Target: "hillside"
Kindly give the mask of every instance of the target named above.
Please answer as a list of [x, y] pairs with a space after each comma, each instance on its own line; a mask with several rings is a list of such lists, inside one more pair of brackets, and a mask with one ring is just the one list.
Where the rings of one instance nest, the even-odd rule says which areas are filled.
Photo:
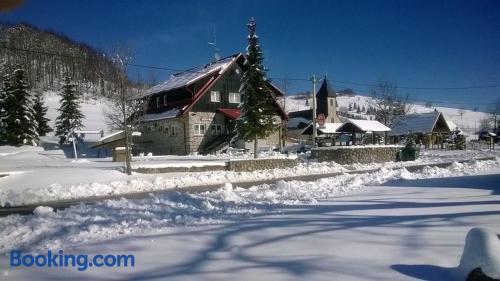
[[115, 69], [112, 62], [102, 52], [83, 43], [77, 42], [61, 34], [51, 30], [42, 30], [25, 23], [16, 25], [0, 23], [0, 75], [17, 65], [26, 70], [28, 85], [35, 90], [58, 90], [63, 76], [68, 75], [77, 82], [80, 89], [86, 93], [103, 95], [110, 82], [114, 81]]

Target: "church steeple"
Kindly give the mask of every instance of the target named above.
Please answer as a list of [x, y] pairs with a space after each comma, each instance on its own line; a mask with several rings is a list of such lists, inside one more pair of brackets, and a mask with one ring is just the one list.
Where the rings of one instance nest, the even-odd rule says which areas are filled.
[[336, 123], [341, 121], [337, 114], [336, 105], [337, 107], [336, 98], [336, 94], [333, 88], [327, 79], [327, 76], [325, 75], [321, 86], [316, 96], [317, 98], [317, 114], [324, 114], [327, 118], [327, 122], [332, 123]]

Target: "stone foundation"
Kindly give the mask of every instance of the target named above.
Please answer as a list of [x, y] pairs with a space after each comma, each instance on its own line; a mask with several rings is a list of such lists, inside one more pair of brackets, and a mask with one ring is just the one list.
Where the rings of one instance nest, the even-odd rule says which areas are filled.
[[275, 158], [270, 159], [259, 159], [229, 160], [225, 166], [219, 165], [194, 166], [190, 167], [152, 167], [136, 168], [132, 170], [139, 173], [164, 173], [187, 172], [223, 171], [248, 172], [259, 170], [278, 169], [293, 168], [297, 163], [295, 159]]
[[399, 152], [403, 147], [401, 146], [390, 145], [386, 146], [341, 146], [331, 147], [313, 148], [311, 151], [311, 158], [316, 159], [320, 162], [329, 161], [333, 161], [341, 165], [357, 163], [379, 163], [384, 162], [397, 161]]
[[280, 169], [293, 168], [296, 164], [296, 159], [290, 159], [277, 158], [273, 159], [260, 159], [238, 160], [229, 161], [228, 168], [229, 171], [242, 172], [249, 172], [257, 170]]

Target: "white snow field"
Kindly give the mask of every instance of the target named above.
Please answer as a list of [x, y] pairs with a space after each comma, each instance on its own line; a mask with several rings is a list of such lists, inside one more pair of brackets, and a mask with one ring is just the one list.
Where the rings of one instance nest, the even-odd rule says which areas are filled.
[[[200, 193], [183, 193], [173, 192], [132, 200], [108, 200], [92, 205], [80, 205], [56, 212], [47, 207], [39, 207], [32, 216], [11, 215], [0, 219], [0, 277], [11, 280], [98, 280], [361, 280], [464, 280], [465, 276], [458, 268], [467, 232], [474, 227], [488, 228], [494, 233], [500, 233], [500, 169], [496, 160], [461, 164], [457, 163], [448, 168], [426, 168], [420, 172], [411, 173], [404, 169], [389, 169], [357, 175], [346, 174], [313, 182], [285, 181], [243, 189], [227, 184], [217, 191]], [[135, 267], [95, 268], [79, 271], [75, 268], [14, 268], [9, 266], [9, 253], [13, 248], [32, 253], [45, 253], [49, 250], [78, 254], [131, 254], [135, 256]]]

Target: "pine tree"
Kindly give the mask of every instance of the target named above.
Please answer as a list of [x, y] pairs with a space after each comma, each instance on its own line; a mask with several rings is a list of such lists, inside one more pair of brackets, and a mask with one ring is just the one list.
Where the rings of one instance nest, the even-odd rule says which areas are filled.
[[9, 90], [10, 86], [9, 80], [10, 78], [8, 74], [5, 74], [3, 78], [3, 84], [1, 89], [0, 90], [0, 144], [2, 144], [7, 142], [7, 126], [6, 122], [7, 114], [7, 94]]
[[266, 82], [266, 73], [263, 64], [263, 55], [256, 32], [256, 23], [252, 17], [247, 25], [249, 29], [247, 56], [245, 64], [246, 69], [242, 79], [241, 117], [236, 121], [236, 130], [239, 138], [248, 141], [254, 141], [254, 158], [257, 158], [258, 139], [267, 137], [279, 127], [274, 123], [275, 114], [274, 101]]
[[76, 86], [75, 84], [71, 82], [71, 77], [65, 77], [64, 82], [61, 93], [60, 107], [58, 110], [60, 113], [56, 120], [56, 130], [55, 135], [60, 136], [63, 143], [73, 131], [81, 129], [83, 127], [82, 120], [84, 117], [80, 110], [79, 99], [77, 95]]
[[349, 103], [348, 111], [352, 111], [352, 105], [353, 104]]
[[37, 122], [38, 126], [37, 131], [40, 137], [41, 136], [45, 136], [48, 132], [52, 132], [53, 131], [48, 124], [49, 119], [45, 117], [48, 109], [45, 105], [44, 107], [44, 101], [42, 93], [36, 93], [35, 96], [34, 103], [33, 107], [35, 112], [35, 118]]
[[11, 145], [20, 145], [24, 144], [29, 145], [36, 145], [38, 138], [37, 129], [38, 125], [36, 121], [33, 106], [33, 102], [32, 97], [28, 91], [28, 87], [25, 81], [25, 70], [18, 68], [14, 71], [12, 76], [5, 80], [7, 84], [4, 81], [6, 114], [5, 118], [6, 132], [5, 134], [7, 143]]

